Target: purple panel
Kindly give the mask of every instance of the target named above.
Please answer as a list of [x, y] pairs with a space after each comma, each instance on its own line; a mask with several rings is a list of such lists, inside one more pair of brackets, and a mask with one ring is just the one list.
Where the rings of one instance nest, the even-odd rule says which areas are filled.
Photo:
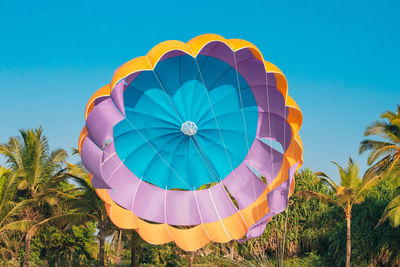
[[114, 143], [114, 140], [113, 140], [102, 150], [104, 151], [102, 159], [102, 162], [106, 161], [111, 156], [115, 154], [116, 154]]
[[125, 112], [123, 94], [126, 86], [125, 84], [125, 80], [121, 80], [121, 81], [117, 83], [114, 87], [111, 92], [111, 97], [115, 105], [121, 113], [125, 116]]
[[[264, 64], [260, 60], [253, 58], [241, 62], [237, 62], [237, 69], [241, 75], [245, 78], [249, 85], [251, 87], [259, 85], [264, 85], [264, 89], [265, 88], [266, 82], [266, 76]], [[269, 82], [268, 85], [270, 85]]]
[[247, 48], [243, 48], [235, 52], [236, 56], [236, 59], [237, 63], [240, 63], [249, 59], [251, 59], [255, 58], [252, 52]]
[[292, 135], [292, 131], [290, 126], [286, 120], [281, 117], [274, 114], [263, 112], [259, 112], [258, 128], [256, 135], [259, 138], [269, 138], [280, 143], [285, 151], [286, 151], [290, 144], [291, 139]]
[[[132, 179], [128, 180], [128, 178], [127, 173], [121, 173], [121, 169], [124, 165], [122, 161], [119, 158], [115, 151], [114, 144], [113, 142], [107, 146], [100, 166], [102, 173], [102, 177], [105, 183], [106, 183], [112, 187], [116, 187], [114, 186], [121, 184], [119, 183], [133, 182], [133, 180]], [[124, 176], [120, 177], [119, 176], [117, 176], [122, 174]]]
[[247, 49], [241, 49], [235, 53], [237, 64], [237, 69], [238, 71], [248, 83], [256, 99], [259, 110], [276, 114], [282, 117], [285, 117], [285, 105], [284, 98], [280, 92], [276, 87], [277, 83], [276, 82], [275, 73], [270, 73], [266, 74], [264, 63], [254, 57], [253, 53]]
[[177, 56], [188, 55], [188, 54], [182, 51], [178, 50], [172, 50], [174, 51], [170, 51], [163, 55], [161, 58], [158, 62], [160, 62], [169, 58], [175, 57]]
[[272, 217], [273, 215], [273, 214], [269, 212], [258, 222], [249, 228], [247, 233], [246, 235], [246, 239], [242, 240], [239, 241], [243, 242], [249, 240], [249, 239], [258, 237], [262, 235], [265, 230], [268, 219]]
[[91, 173], [94, 175], [92, 176], [102, 177], [101, 175], [101, 171], [99, 167], [101, 160], [103, 151], [88, 137], [86, 137], [82, 144], [81, 153], [82, 162], [87, 170]]
[[276, 114], [284, 118], [287, 116], [287, 111], [285, 115], [284, 103], [284, 99], [280, 92], [274, 87], [270, 86], [268, 88], [264, 85], [258, 85], [250, 87], [253, 93], [256, 98], [256, 100], [258, 107], [261, 112], [267, 112], [271, 113]]
[[142, 71], [138, 71], [138, 72], [133, 73], [129, 75], [125, 78], [125, 82], [127, 85], [128, 87], [132, 82], [141, 72]]
[[115, 172], [112, 178], [108, 184], [113, 189], [112, 194], [110, 194], [111, 198], [118, 204], [123, 207], [127, 209], [132, 210], [132, 202], [134, 198], [140, 182], [138, 178], [135, 179], [129, 169], [125, 165], [121, 165]]
[[239, 209], [245, 208], [254, 202], [261, 194], [266, 188], [266, 186], [245, 164], [241, 164], [223, 180], [224, 185], [226, 186], [228, 190], [238, 203]]
[[[165, 201], [165, 190], [153, 185], [149, 184], [145, 182], [141, 182], [138, 188], [133, 206], [133, 210], [136, 215], [141, 218], [155, 222], [161, 223], [165, 222], [165, 213], [164, 209]], [[133, 191], [131, 195], [133, 195]]]
[[235, 65], [235, 61], [233, 52], [231, 48], [224, 43], [223, 43], [219, 41], [214, 41], [205, 45], [199, 52], [200, 55], [204, 55], [214, 57], [219, 59], [225, 62], [233, 67]]
[[270, 210], [267, 214], [262, 217], [259, 221], [250, 227], [247, 234], [247, 238], [241, 241], [243, 242], [248, 240], [248, 239], [257, 237], [261, 236], [265, 229], [268, 219], [277, 214], [285, 210], [288, 205], [289, 200], [288, 199], [289, 192], [291, 183], [293, 179], [295, 171], [299, 163], [297, 163], [289, 168], [288, 175], [288, 179], [269, 193], [268, 193], [267, 197]]
[[289, 169], [288, 175], [288, 179], [280, 185], [270, 192], [268, 193], [267, 197], [270, 208], [270, 211], [275, 214], [279, 213], [285, 210], [288, 204], [288, 198], [290, 187], [291, 182], [293, 179], [294, 173], [298, 165], [298, 163], [297, 163], [292, 166]]
[[184, 224], [189, 225], [195, 225], [200, 223], [197, 223], [201, 221], [197, 207], [196, 200], [196, 196], [194, 191], [173, 191], [169, 190], [167, 193], [167, 203], [166, 207], [167, 217], [167, 223], [174, 225], [180, 225]]
[[113, 140], [113, 126], [124, 118], [121, 114], [116, 108], [112, 100], [109, 98], [96, 105], [90, 113], [87, 119], [86, 124], [88, 135], [99, 147], [104, 148], [104, 140]]
[[[219, 183], [209, 189], [209, 192], [212, 198], [213, 203], [215, 206], [216, 211], [219, 215], [222, 218], [226, 218], [232, 215], [238, 211], [236, 207], [234, 205], [229, 196], [225, 190], [223, 184]], [[204, 217], [203, 218], [204, 222], [211, 222], [208, 218]]]
[[99, 189], [110, 189], [110, 187], [104, 182], [102, 178], [98, 178], [97, 176], [93, 176], [91, 182], [93, 187]]
[[109, 96], [102, 96], [100, 97], [96, 99], [95, 98], [94, 107], [101, 103], [103, 101], [109, 98]]
[[[220, 183], [208, 189], [196, 191], [196, 193], [199, 209], [203, 222], [214, 222], [219, 220], [219, 218], [214, 206], [213, 202], [210, 196], [210, 193], [212, 188], [217, 186], [221, 186], [221, 184]], [[214, 194], [211, 193], [211, 194], [214, 198]]]
[[282, 165], [283, 159], [283, 154], [277, 151], [258, 139], [256, 139], [253, 144], [248, 155], [245, 160], [244, 163], [249, 165], [257, 169], [267, 179], [268, 185], [272, 182], [278, 173]]

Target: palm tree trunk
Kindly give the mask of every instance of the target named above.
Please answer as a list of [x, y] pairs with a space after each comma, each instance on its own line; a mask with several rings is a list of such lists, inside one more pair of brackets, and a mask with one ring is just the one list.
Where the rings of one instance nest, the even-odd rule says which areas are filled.
[[235, 244], [234, 242], [236, 241], [231, 241], [229, 249], [229, 255], [231, 260], [234, 260], [235, 248]]
[[194, 252], [193, 251], [189, 253], [189, 262], [188, 266], [191, 267], [193, 266], [194, 260]]
[[32, 234], [29, 230], [25, 238], [25, 251], [24, 262], [23, 266], [25, 267], [29, 267], [30, 265], [29, 260], [30, 262], [30, 254], [31, 244]]
[[105, 259], [104, 255], [105, 249], [104, 250], [105, 242], [105, 228], [104, 221], [100, 221], [99, 226], [99, 266], [103, 267], [105, 263]]
[[136, 258], [137, 254], [136, 247], [135, 232], [133, 229], [132, 233], [132, 237], [131, 250], [131, 267], [135, 267], [139, 266]]
[[346, 267], [350, 267], [351, 251], [351, 213], [347, 213], [349, 214], [346, 214], [347, 228], [347, 238], [346, 261]]
[[117, 264], [120, 264], [121, 262], [120, 254], [121, 244], [122, 234], [122, 230], [119, 230], [119, 237], [117, 247], [116, 256], [116, 260], [115, 260]]

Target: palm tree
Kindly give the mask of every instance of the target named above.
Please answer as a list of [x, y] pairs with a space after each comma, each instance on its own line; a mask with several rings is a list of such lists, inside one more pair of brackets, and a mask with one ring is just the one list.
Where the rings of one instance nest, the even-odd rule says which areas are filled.
[[68, 174], [73, 180], [77, 185], [76, 191], [77, 189], [79, 192], [79, 194], [74, 196], [70, 199], [71, 207], [75, 208], [77, 215], [84, 221], [91, 220], [95, 220], [97, 223], [99, 231], [98, 233], [99, 243], [99, 256], [100, 266], [104, 266], [105, 262], [105, 240], [107, 233], [112, 229], [112, 225], [107, 215], [104, 203], [98, 196], [95, 190], [91, 184], [89, 173], [83, 168], [77, 165], [68, 163]]
[[385, 172], [389, 172], [398, 164], [400, 157], [400, 105], [397, 105], [397, 111], [395, 112], [387, 111], [382, 114], [381, 118], [386, 120], [381, 120], [373, 122], [372, 124], [368, 126], [364, 134], [366, 136], [376, 136], [385, 141], [379, 141], [368, 139], [363, 140], [360, 145], [359, 153], [361, 154], [369, 150], [368, 161], [367, 160], [368, 165], [372, 165], [367, 172], [379, 175]]
[[307, 190], [299, 191], [296, 195], [303, 196], [316, 197], [328, 202], [342, 207], [344, 211], [347, 224], [347, 235], [346, 258], [346, 266], [350, 267], [351, 249], [351, 213], [353, 205], [363, 202], [366, 195], [373, 186], [379, 181], [378, 176], [374, 176], [364, 175], [361, 179], [359, 176], [359, 167], [350, 157], [346, 168], [343, 168], [334, 162], [338, 169], [340, 177], [340, 185], [337, 185], [334, 180], [322, 172], [315, 173], [315, 176], [319, 178], [321, 182], [326, 183], [330, 188], [333, 194], [324, 194]]
[[114, 262], [117, 264], [121, 264], [121, 259], [120, 255], [122, 243], [122, 236], [123, 232], [122, 229], [118, 229], [118, 230], [113, 231], [110, 236], [111, 245], [112, 249], [113, 250], [115, 251], [115, 255]]
[[[11, 172], [18, 177], [17, 184], [19, 199], [29, 201], [30, 205], [26, 205], [22, 217], [22, 221], [39, 223], [51, 214], [51, 208], [58, 203], [54, 195], [50, 193], [59, 186], [61, 180], [65, 179], [62, 168], [67, 154], [64, 150], [60, 149], [51, 152], [49, 148], [47, 139], [43, 134], [43, 130], [41, 126], [36, 130], [20, 130], [21, 137], [11, 137], [7, 143], [0, 145], [0, 153], [6, 157], [6, 162]], [[30, 251], [32, 238], [38, 230], [38, 225], [34, 224], [26, 233], [25, 238], [25, 251], [24, 266], [29, 266]]]

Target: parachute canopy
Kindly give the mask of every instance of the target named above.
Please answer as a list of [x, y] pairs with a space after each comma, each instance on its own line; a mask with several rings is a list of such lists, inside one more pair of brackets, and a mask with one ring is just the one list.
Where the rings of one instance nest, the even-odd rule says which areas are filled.
[[220, 242], [259, 236], [272, 216], [284, 210], [294, 187], [293, 173], [302, 165], [302, 146], [298, 133], [302, 120], [301, 112], [293, 99], [288, 95], [286, 79], [280, 70], [271, 63], [264, 61], [262, 54], [254, 45], [244, 40], [234, 39], [227, 40], [218, 35], [208, 34], [196, 37], [185, 44], [178, 41], [166, 41], [154, 47], [147, 55], [133, 59], [117, 69], [110, 83], [99, 90], [90, 98], [85, 111], [86, 126], [82, 130], [79, 140], [79, 148], [83, 163], [92, 175], [92, 183], [100, 197], [105, 203], [109, 217], [117, 227], [128, 229], [135, 229], [144, 240], [155, 245], [173, 241], [182, 249], [190, 251], [197, 250], [211, 241]]

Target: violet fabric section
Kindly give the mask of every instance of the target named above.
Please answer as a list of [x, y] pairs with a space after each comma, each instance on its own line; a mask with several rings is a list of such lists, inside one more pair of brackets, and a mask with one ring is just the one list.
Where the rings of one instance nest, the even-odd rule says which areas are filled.
[[[276, 87], [276, 77], [272, 74], [266, 74], [264, 64], [253, 56], [250, 50], [244, 48], [234, 53], [226, 44], [219, 42], [213, 42], [206, 45], [199, 54], [215, 57], [224, 61], [238, 70], [247, 82], [255, 97], [259, 109], [257, 137], [252, 144], [244, 161], [231, 173], [220, 182], [208, 189], [193, 191], [176, 191], [163, 189], [143, 181], [133, 173], [125, 166], [116, 153], [113, 141], [113, 127], [124, 118], [125, 114], [123, 95], [124, 89], [134, 80], [138, 73], [134, 73], [128, 76], [114, 87], [110, 96], [96, 103], [92, 111], [88, 116], [86, 126], [89, 133], [82, 146], [82, 160], [86, 168], [94, 175], [93, 184], [96, 188], [107, 188], [111, 198], [119, 205], [124, 208], [132, 211], [140, 218], [159, 223], [167, 223], [173, 225], [195, 225], [217, 221], [228, 217], [236, 213], [237, 209], [229, 197], [228, 192], [236, 199], [240, 210], [245, 208], [254, 202], [267, 187], [246, 165], [252, 166], [266, 177], [268, 184], [273, 181], [281, 169], [283, 162], [283, 154], [274, 149], [261, 139], [270, 139], [279, 143], [286, 152], [292, 138], [291, 126], [286, 122], [287, 112], [284, 98]], [[280, 212], [287, 204], [288, 189], [296, 166], [292, 166], [288, 175], [288, 179], [276, 189], [268, 194], [268, 200], [271, 212], [249, 230], [248, 236], [257, 236], [265, 227], [268, 217]], [[160, 60], [185, 54], [179, 51], [170, 51]], [[201, 65], [200, 70], [206, 65]]]
[[[103, 152], [87, 137], [82, 148], [82, 155], [86, 158], [86, 153], [90, 151], [100, 166], [96, 167], [101, 173], [94, 176], [103, 178], [103, 182], [109, 189], [109, 194], [114, 201], [121, 206], [132, 211], [141, 218], [161, 223], [169, 223], [175, 225], [194, 225], [202, 223], [213, 222], [231, 216], [237, 211], [227, 193], [223, 188], [224, 184], [236, 200], [241, 210], [256, 200], [266, 187], [262, 181], [248, 168], [247, 164], [254, 166], [263, 173], [272, 175], [266, 176], [268, 181], [272, 183], [272, 177], [278, 173], [282, 164], [283, 155], [277, 151], [271, 148], [262, 141], [256, 140], [244, 162], [220, 183], [206, 190], [190, 191], [175, 191], [162, 189], [142, 181], [133, 174], [121, 161], [115, 151], [113, 143], [108, 144]], [[196, 204], [196, 196], [199, 207], [198, 211]], [[88, 170], [92, 172], [89, 168], [93, 165], [87, 165]], [[149, 205], [154, 208], [149, 209]], [[216, 208], [212, 208], [215, 204]]]
[[267, 194], [268, 203], [270, 208], [269, 212], [260, 219], [257, 223], [253, 225], [249, 228], [245, 239], [241, 240], [242, 243], [252, 238], [260, 237], [264, 231], [269, 220], [271, 218], [277, 214], [284, 211], [287, 207], [289, 202], [288, 200], [290, 188], [290, 183], [291, 185], [294, 175], [295, 171], [299, 163], [297, 163], [290, 167], [288, 174], [289, 179]]

